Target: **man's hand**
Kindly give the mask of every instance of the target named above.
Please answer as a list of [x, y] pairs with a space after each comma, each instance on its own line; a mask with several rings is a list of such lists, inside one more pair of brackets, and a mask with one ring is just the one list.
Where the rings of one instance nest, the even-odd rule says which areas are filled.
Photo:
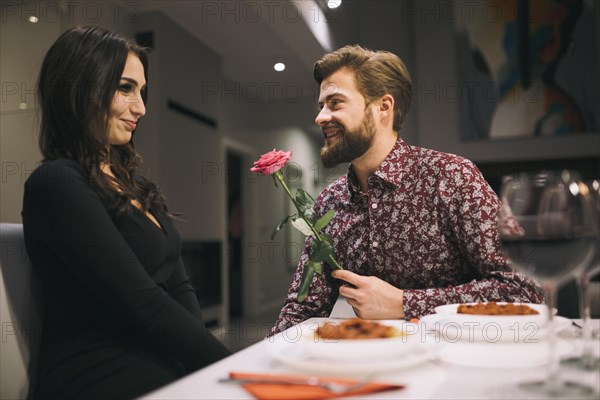
[[334, 278], [343, 280], [349, 283], [341, 286], [339, 291], [347, 300], [348, 304], [352, 306], [357, 315], [362, 318], [369, 319], [396, 319], [404, 317], [403, 304], [403, 290], [399, 289], [384, 281], [374, 276], [362, 276], [346, 270], [336, 270], [331, 273]]

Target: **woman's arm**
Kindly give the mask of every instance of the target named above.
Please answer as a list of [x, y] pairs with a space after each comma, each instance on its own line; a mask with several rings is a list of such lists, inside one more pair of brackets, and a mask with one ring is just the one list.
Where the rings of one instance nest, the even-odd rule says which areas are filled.
[[28, 180], [25, 187], [23, 218], [26, 235], [33, 235], [60, 257], [62, 264], [78, 278], [83, 286], [100, 298], [118, 315], [135, 326], [138, 338], [179, 359], [189, 371], [203, 367], [229, 354], [228, 350], [208, 331], [200, 320], [154, 282], [139, 261], [117, 228], [96, 192], [90, 187], [78, 166], [73, 162], [61, 160], [43, 164]]

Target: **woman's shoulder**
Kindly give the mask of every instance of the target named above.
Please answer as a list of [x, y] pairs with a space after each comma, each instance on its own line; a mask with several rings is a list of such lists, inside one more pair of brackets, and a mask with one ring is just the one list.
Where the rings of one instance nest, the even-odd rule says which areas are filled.
[[74, 160], [61, 158], [61, 159], [48, 160], [41, 163], [31, 174], [25, 183], [26, 186], [37, 186], [49, 184], [64, 185], [73, 185], [85, 182], [83, 168]]

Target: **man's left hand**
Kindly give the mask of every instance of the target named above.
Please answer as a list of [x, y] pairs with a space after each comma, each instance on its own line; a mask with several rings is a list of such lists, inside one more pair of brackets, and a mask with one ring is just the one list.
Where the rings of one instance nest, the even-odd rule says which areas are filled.
[[343, 280], [349, 283], [341, 286], [339, 292], [346, 298], [348, 303], [354, 310], [359, 317], [367, 319], [396, 319], [404, 317], [403, 304], [403, 290], [397, 288], [379, 278], [372, 276], [362, 276], [346, 270], [336, 270], [331, 273], [334, 278]]

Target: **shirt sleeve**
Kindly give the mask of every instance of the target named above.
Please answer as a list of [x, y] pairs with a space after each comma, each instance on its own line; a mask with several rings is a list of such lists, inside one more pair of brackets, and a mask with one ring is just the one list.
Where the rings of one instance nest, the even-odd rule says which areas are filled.
[[231, 354], [205, 327], [201, 320], [187, 309], [185, 297], [189, 295], [184, 279], [179, 275], [173, 289], [176, 293], [173, 298], [150, 277], [115, 225], [98, 194], [91, 188], [78, 167], [55, 162], [49, 166], [45, 164], [35, 171], [25, 185], [23, 219], [26, 235], [34, 236], [60, 258], [62, 264], [76, 276], [84, 287], [100, 298], [118, 315], [135, 326], [137, 338], [181, 361], [188, 371], [196, 370]]
[[447, 179], [447, 192], [439, 194], [447, 208], [452, 234], [459, 245], [460, 250], [469, 265], [464, 267], [474, 269], [475, 279], [460, 285], [437, 288], [415, 289], [404, 290], [404, 311], [407, 318], [419, 317], [433, 313], [436, 306], [443, 304], [490, 301], [527, 302], [538, 303], [543, 302], [542, 291], [537, 283], [521, 274], [512, 271], [507, 259], [502, 255], [496, 223], [499, 200], [474, 164], [465, 159], [457, 168], [453, 168]]

